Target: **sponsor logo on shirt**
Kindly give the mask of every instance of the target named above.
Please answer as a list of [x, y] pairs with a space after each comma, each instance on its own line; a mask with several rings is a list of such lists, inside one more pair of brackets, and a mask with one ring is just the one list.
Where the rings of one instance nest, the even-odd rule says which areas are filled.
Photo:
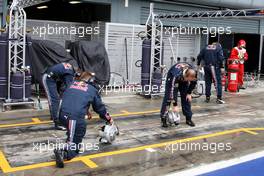
[[79, 82], [75, 81], [70, 87], [70, 89], [75, 89], [83, 91], [87, 91], [88, 89], [88, 84], [87, 84], [83, 82]]
[[72, 68], [71, 64], [67, 63], [62, 63], [65, 69], [72, 69]]

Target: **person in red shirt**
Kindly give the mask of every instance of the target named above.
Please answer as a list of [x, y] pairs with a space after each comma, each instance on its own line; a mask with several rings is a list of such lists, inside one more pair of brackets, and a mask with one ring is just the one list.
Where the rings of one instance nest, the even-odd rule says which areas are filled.
[[244, 73], [244, 62], [248, 60], [248, 55], [246, 49], [246, 44], [245, 40], [242, 39], [241, 41], [240, 39], [236, 47], [233, 48], [231, 52], [230, 57], [231, 60], [235, 60], [235, 59], [239, 60], [239, 67], [238, 80], [238, 84], [240, 89], [246, 89], [243, 87], [244, 79], [243, 81]]

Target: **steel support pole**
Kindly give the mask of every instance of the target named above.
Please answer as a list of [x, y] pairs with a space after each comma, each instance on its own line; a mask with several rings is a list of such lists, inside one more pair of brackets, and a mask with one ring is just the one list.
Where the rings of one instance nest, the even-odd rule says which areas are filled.
[[263, 47], [264, 34], [261, 34], [260, 37], [260, 43], [259, 47], [260, 45], [259, 56], [259, 62], [258, 69], [259, 77], [261, 72], [262, 66], [262, 61]]

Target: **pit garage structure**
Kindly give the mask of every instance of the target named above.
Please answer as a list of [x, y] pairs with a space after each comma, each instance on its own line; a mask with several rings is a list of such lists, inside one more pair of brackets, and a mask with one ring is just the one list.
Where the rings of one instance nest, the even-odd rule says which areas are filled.
[[[151, 40], [151, 62], [150, 67], [151, 65], [149, 76], [150, 74], [150, 85], [152, 81], [153, 71], [157, 69], [161, 69], [162, 63], [161, 64], [162, 56], [163, 28], [162, 21], [166, 20], [189, 19], [207, 19], [209, 24], [210, 19], [217, 18], [225, 19], [228, 18], [263, 18], [264, 14], [263, 9], [229, 10], [203, 11], [184, 12], [164, 13], [158, 13], [154, 12], [154, 4], [151, 2], [149, 16], [146, 23], [146, 30], [147, 38]], [[8, 97], [4, 104], [5, 105], [9, 105], [13, 103], [10, 97], [10, 76], [12, 72], [21, 71], [24, 75], [26, 70], [25, 61], [25, 55], [26, 21], [26, 14], [23, 8], [31, 6], [40, 2], [37, 1], [29, 0], [24, 1], [20, 0], [14, 0], [11, 6], [9, 14], [10, 18], [9, 29], [9, 41], [8, 47], [9, 53], [8, 84]], [[263, 38], [263, 34], [261, 34], [260, 44], [259, 57], [258, 71], [260, 72], [262, 63], [261, 56], [262, 58]], [[23, 101], [17, 103], [33, 103], [25, 97], [25, 79], [23, 82]]]
[[[200, 11], [184, 12], [162, 13], [158, 13], [154, 12], [154, 3], [150, 3], [150, 10], [148, 18], [145, 25], [145, 30], [146, 38], [151, 40], [150, 73], [149, 72], [150, 78], [150, 88], [153, 77], [154, 71], [158, 69], [162, 70], [162, 59], [163, 53], [162, 55], [163, 49], [162, 51], [163, 43], [163, 21], [168, 20], [176, 21], [178, 19], [206, 19], [209, 25], [211, 19], [219, 18], [220, 19], [228, 19], [232, 18], [237, 19], [264, 19], [264, 9], [255, 9], [233, 10], [229, 9], [225, 10], [207, 11]], [[258, 70], [260, 76], [262, 62], [261, 58], [263, 53], [262, 52], [264, 35], [260, 33], [260, 44]], [[209, 33], [207, 36], [207, 44], [209, 39]], [[177, 62], [175, 57], [174, 55], [174, 62]]]

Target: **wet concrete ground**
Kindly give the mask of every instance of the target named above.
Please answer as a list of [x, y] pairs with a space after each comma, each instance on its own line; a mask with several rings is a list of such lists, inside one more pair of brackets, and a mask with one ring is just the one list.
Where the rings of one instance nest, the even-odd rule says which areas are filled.
[[[97, 167], [91, 168], [88, 160], [88, 166], [82, 161], [67, 163], [64, 169], [58, 169], [54, 167], [52, 148], [51, 143], [65, 140], [65, 132], [54, 130], [51, 123], [25, 126], [9, 127], [1, 127], [1, 125], [8, 124], [19, 124], [32, 121], [31, 117], [37, 117], [42, 121], [48, 121], [47, 111], [19, 111], [8, 113], [0, 113], [0, 149], [13, 169], [22, 166], [33, 166], [33, 170], [29, 167], [25, 170], [21, 170], [3, 174], [4, 166], [1, 158], [2, 173], [0, 170], [0, 175], [71, 175], [162, 175], [179, 171], [193, 167], [222, 160], [226, 160], [247, 154], [263, 150], [264, 138], [264, 131], [259, 130], [245, 131], [244, 128], [264, 128], [264, 110], [263, 106], [264, 98], [264, 88], [256, 88], [242, 91], [238, 94], [225, 94], [226, 105], [217, 105], [213, 97], [211, 103], [207, 104], [203, 102], [204, 98], [194, 99], [193, 104], [193, 108], [194, 114], [193, 119], [197, 126], [193, 128], [186, 125], [183, 115], [181, 124], [177, 127], [173, 126], [166, 129], [160, 127], [160, 122], [158, 111], [160, 107], [161, 99], [148, 100], [141, 97], [131, 95], [117, 98], [105, 97], [104, 99], [109, 109], [120, 129], [120, 135], [112, 145], [98, 145], [98, 130], [102, 123], [99, 119], [93, 119], [88, 122], [87, 132], [83, 142], [86, 146], [87, 150], [80, 154], [81, 157], [87, 156]], [[50, 143], [50, 149], [35, 147]], [[188, 142], [175, 141], [177, 140], [189, 138]], [[225, 131], [234, 129], [240, 129], [229, 133]], [[216, 133], [220, 135], [206, 135]], [[46, 162], [50, 166], [44, 167]], [[202, 137], [194, 138], [194, 137], [203, 135]], [[169, 144], [172, 141], [177, 144]]]

